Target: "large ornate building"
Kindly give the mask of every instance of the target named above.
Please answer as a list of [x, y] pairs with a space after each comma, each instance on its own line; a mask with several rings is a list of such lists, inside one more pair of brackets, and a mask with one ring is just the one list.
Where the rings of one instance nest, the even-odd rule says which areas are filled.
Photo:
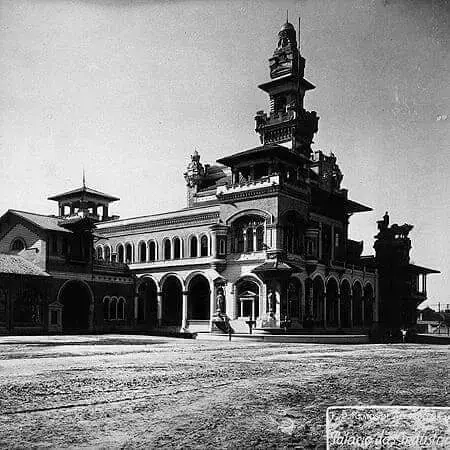
[[[304, 109], [304, 97], [314, 86], [304, 78], [305, 61], [299, 51], [294, 27], [286, 22], [279, 33], [276, 50], [270, 60], [270, 80], [258, 86], [269, 96], [270, 112], [257, 111], [255, 119], [261, 146], [223, 157], [214, 164], [203, 164], [199, 154], [195, 151], [184, 175], [187, 186], [187, 204], [185, 208], [169, 213], [124, 219], [109, 217], [108, 204], [118, 199], [85, 187], [49, 199], [59, 202], [58, 216], [41, 216], [9, 210], [0, 220], [0, 251], [29, 258], [34, 248], [40, 248], [33, 257], [43, 273], [39, 274], [48, 291], [41, 295], [40, 307], [47, 312], [40, 319], [42, 329], [53, 330], [84, 329], [102, 331], [121, 329], [208, 332], [216, 330], [246, 332], [252, 327], [259, 332], [273, 332], [288, 327], [293, 330], [361, 332], [370, 330], [386, 313], [381, 306], [377, 260], [361, 257], [362, 243], [348, 238], [349, 220], [353, 214], [370, 211], [368, 207], [350, 199], [347, 190], [341, 187], [343, 177], [335, 156], [312, 150], [313, 135], [318, 131], [318, 114]], [[414, 276], [427, 270], [416, 266]]]

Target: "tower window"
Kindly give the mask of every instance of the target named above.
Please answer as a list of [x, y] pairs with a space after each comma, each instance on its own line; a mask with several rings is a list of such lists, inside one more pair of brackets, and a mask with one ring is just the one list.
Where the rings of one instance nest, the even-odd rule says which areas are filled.
[[201, 237], [200, 245], [201, 249], [201, 256], [207, 256], [208, 254], [208, 239], [205, 235]]
[[22, 238], [16, 238], [13, 242], [11, 248], [11, 250], [16, 251], [21, 251], [25, 249], [25, 244]]

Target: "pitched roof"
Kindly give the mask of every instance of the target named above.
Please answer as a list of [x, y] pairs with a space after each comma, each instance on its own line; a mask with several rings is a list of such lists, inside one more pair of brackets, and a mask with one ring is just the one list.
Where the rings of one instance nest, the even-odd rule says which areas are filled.
[[119, 198], [114, 196], [109, 195], [91, 188], [85, 186], [67, 192], [48, 197], [49, 200], [53, 200], [57, 201], [76, 196], [77, 197], [84, 193], [85, 194], [89, 194], [93, 196], [108, 200], [111, 202], [119, 200]]
[[68, 230], [59, 225], [61, 219], [55, 216], [44, 215], [22, 211], [16, 210], [8, 210], [8, 213], [11, 213], [23, 218], [28, 221], [31, 222], [40, 228], [47, 230], [55, 231], [59, 231], [67, 233], [72, 233]]
[[266, 144], [230, 155], [217, 160], [218, 163], [228, 166], [232, 165], [240, 161], [249, 159], [253, 158], [257, 155], [258, 157], [271, 156], [276, 156], [281, 158], [290, 160], [295, 161], [303, 160], [304, 161], [309, 161], [309, 159], [299, 153], [281, 145], [275, 144]]
[[48, 277], [50, 275], [44, 271], [36, 265], [19, 256], [15, 255], [4, 254], [0, 253], [0, 274], [4, 273], [11, 274], [29, 275], [40, 276]]

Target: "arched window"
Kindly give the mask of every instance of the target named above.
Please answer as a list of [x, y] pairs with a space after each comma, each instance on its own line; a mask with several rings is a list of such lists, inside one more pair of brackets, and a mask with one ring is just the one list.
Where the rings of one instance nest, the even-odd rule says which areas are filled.
[[109, 296], [105, 296], [103, 300], [103, 319], [106, 320], [110, 320], [110, 309], [109, 311], [110, 305], [110, 298]]
[[198, 243], [197, 238], [196, 236], [192, 236], [190, 242], [190, 256], [193, 257], [197, 257], [198, 255]]
[[123, 263], [124, 261], [124, 248], [122, 244], [119, 244], [117, 248], [117, 252], [118, 262]]
[[149, 260], [151, 261], [155, 261], [156, 259], [156, 244], [154, 241], [150, 241], [149, 244]]
[[201, 256], [208, 256], [208, 239], [206, 235], [204, 235], [201, 237], [200, 244], [200, 252]]
[[106, 246], [104, 250], [104, 255], [105, 261], [110, 262], [111, 260], [111, 250], [109, 246]]
[[117, 308], [117, 319], [120, 320], [124, 320], [125, 318], [125, 299], [122, 297], [120, 297], [118, 301]]
[[239, 228], [241, 229], [237, 230], [236, 245], [236, 252], [240, 253], [243, 252], [244, 252], [244, 241], [245, 243], [244, 236], [244, 230], [243, 228]]
[[180, 238], [176, 237], [175, 237], [173, 241], [174, 249], [174, 259], [179, 259], [181, 256], [181, 243]]
[[147, 249], [146, 244], [145, 242], [141, 242], [139, 245], [140, 261], [141, 262], [146, 262], [147, 258]]
[[2, 322], [6, 322], [7, 300], [7, 291], [1, 288], [0, 289], [0, 323]]
[[126, 257], [126, 262], [129, 263], [133, 262], [132, 250], [132, 246], [129, 242], [125, 247]]
[[[258, 249], [262, 249], [262, 244], [264, 233], [264, 226], [265, 220], [263, 217], [255, 215], [247, 215], [239, 218], [232, 223], [231, 234], [232, 241], [231, 242], [231, 251], [239, 253], [246, 252], [252, 252]], [[260, 227], [262, 230], [262, 237], [259, 229]], [[260, 240], [258, 245], [258, 235]], [[256, 240], [255, 237], [255, 229], [256, 231]]]
[[116, 297], [112, 297], [109, 303], [109, 320], [116, 320], [117, 318], [117, 299]]
[[246, 251], [249, 252], [253, 252], [254, 250], [254, 230], [252, 227], [248, 227], [246, 231], [246, 240], [247, 246]]
[[220, 238], [219, 241], [219, 254], [221, 255], [225, 255], [226, 253], [226, 239], [224, 238]]
[[25, 249], [25, 245], [24, 240], [20, 238], [16, 238], [12, 243], [11, 248], [11, 250], [16, 251], [21, 251]]
[[260, 251], [264, 249], [264, 226], [258, 226], [256, 230], [256, 251]]
[[97, 246], [97, 259], [101, 260], [102, 258], [103, 260], [103, 249], [100, 245], [98, 248]]
[[169, 239], [166, 239], [164, 242], [164, 259], [167, 260], [171, 259], [171, 243]]

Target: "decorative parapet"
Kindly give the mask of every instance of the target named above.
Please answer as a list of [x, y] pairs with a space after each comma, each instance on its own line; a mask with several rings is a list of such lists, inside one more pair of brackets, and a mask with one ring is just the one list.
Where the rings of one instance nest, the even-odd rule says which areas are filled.
[[262, 188], [269, 187], [276, 185], [280, 185], [280, 175], [271, 175], [257, 180], [253, 180], [241, 183], [237, 183], [232, 185], [227, 185], [219, 186], [216, 191], [218, 197], [228, 194], [232, 194], [249, 191]]
[[129, 272], [129, 268], [127, 264], [119, 262], [100, 260], [95, 258], [93, 262], [93, 272], [103, 272], [124, 273]]

